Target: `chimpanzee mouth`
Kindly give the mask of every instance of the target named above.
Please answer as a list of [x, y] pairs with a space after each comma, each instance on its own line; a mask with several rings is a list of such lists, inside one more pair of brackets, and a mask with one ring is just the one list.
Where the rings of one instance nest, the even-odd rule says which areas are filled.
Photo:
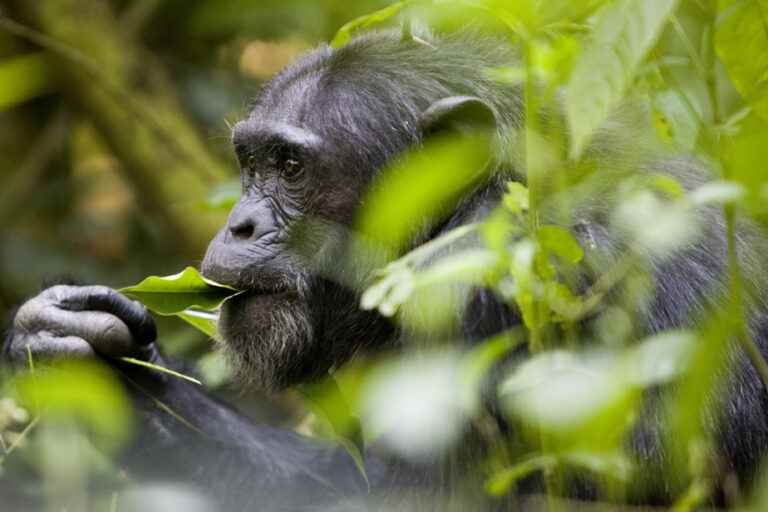
[[259, 286], [261, 287], [250, 288], [244, 291], [244, 295], [249, 296], [277, 296], [284, 295], [290, 293], [290, 289], [286, 286], [274, 287], [263, 287]]
[[267, 281], [251, 285], [244, 289], [244, 295], [249, 296], [275, 296], [287, 294], [293, 290], [284, 282], [271, 282]]

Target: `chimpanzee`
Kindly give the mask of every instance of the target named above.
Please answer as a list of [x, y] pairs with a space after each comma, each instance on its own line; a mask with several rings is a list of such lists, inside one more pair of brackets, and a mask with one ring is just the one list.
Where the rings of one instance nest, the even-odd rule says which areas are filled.
[[[409, 148], [418, 147], [436, 132], [490, 129], [502, 141], [523, 124], [522, 93], [517, 85], [497, 82], [487, 71], [520, 61], [509, 42], [467, 29], [447, 34], [405, 38], [401, 32], [385, 31], [361, 35], [340, 50], [321, 45], [276, 76], [257, 97], [249, 116], [233, 128], [232, 138], [241, 173], [242, 197], [210, 245], [201, 268], [206, 277], [247, 292], [223, 304], [219, 325], [228, 359], [243, 383], [275, 391], [327, 374], [363, 350], [397, 349], [408, 340], [402, 330], [387, 319], [359, 307], [359, 292], [316, 270], [316, 262], [307, 263], [307, 253], [331, 263], [341, 256], [348, 241], [342, 230], [305, 237], [302, 251], [291, 243], [306, 218], [330, 225], [351, 227], [367, 191], [382, 168]], [[196, 426], [192, 429], [137, 393], [136, 403], [145, 420], [126, 463], [140, 475], [171, 468], [171, 477], [196, 483], [226, 510], [306, 510], [347, 506], [355, 509], [370, 499], [395, 505], [414, 489], [448, 497], [456, 480], [447, 479], [441, 459], [422, 468], [379, 453], [367, 457], [369, 487], [344, 450], [326, 448], [291, 432], [253, 423], [185, 381], [114, 362], [114, 356], [129, 355], [168, 365], [156, 347], [154, 322], [143, 307], [107, 287], [56, 285], [20, 306], [3, 350], [7, 360], [24, 363], [28, 349], [39, 358], [95, 356], [108, 361]], [[655, 266], [655, 296], [643, 314], [647, 333], [687, 325], [724, 288], [727, 248], [724, 221], [716, 210], [703, 210], [701, 226], [704, 236]], [[735, 365], [723, 421], [713, 420], [724, 470], [749, 479], [768, 447], [768, 395], [754, 370], [739, 352], [734, 352]], [[432, 221], [416, 244], [488, 215], [501, 198], [509, 179], [524, 180], [509, 158], [500, 155], [488, 164], [494, 168], [482, 184], [470, 188], [451, 213]], [[486, 289], [476, 289], [461, 310], [464, 339], [478, 340], [520, 323], [519, 315]], [[620, 251], [606, 224], [607, 205], [597, 198], [569, 225], [587, 250], [596, 246], [615, 256]], [[703, 166], [685, 157], [648, 165], [651, 172], [670, 174], [690, 188], [708, 179]], [[649, 413], [631, 444], [640, 459], [657, 460], [665, 456], [656, 436], [654, 413]], [[751, 269], [759, 268], [761, 239], [745, 231], [739, 238], [740, 257]], [[762, 350], [766, 340], [765, 303], [756, 295], [750, 324]], [[622, 153], [609, 146], [621, 140], [610, 133], [594, 142], [594, 159]], [[478, 480], [470, 474], [459, 475], [466, 487]], [[506, 425], [499, 430], [514, 435]]]

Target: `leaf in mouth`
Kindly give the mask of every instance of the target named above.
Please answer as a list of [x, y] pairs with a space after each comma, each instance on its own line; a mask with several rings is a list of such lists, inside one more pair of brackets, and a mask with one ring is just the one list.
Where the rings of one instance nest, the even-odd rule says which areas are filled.
[[148, 277], [136, 285], [124, 288], [120, 290], [124, 294], [143, 303], [149, 310], [160, 315], [167, 316], [176, 315], [207, 334], [212, 336], [215, 331], [216, 313], [206, 313], [216, 311], [225, 300], [243, 292], [230, 287], [204, 278], [195, 268], [189, 267], [175, 275], [164, 277], [152, 276]]

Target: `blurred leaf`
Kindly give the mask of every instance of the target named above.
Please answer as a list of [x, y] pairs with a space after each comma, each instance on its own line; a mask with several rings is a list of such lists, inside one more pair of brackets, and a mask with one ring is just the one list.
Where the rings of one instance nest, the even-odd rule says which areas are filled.
[[442, 257], [418, 274], [416, 279], [417, 287], [427, 286], [435, 283], [462, 282], [479, 285], [484, 283], [485, 277], [495, 266], [498, 260], [498, 256], [495, 252], [485, 249], [478, 248], [476, 249], [468, 249]]
[[231, 180], [214, 187], [209, 193], [205, 203], [205, 207], [211, 210], [230, 211], [239, 200], [241, 195], [241, 184], [239, 180]]
[[100, 435], [112, 447], [117, 447], [129, 437], [132, 425], [132, 407], [113, 371], [94, 360], [64, 360], [45, 367], [44, 371], [38, 371], [22, 375], [17, 378], [17, 391], [24, 406], [35, 414], [57, 417], [74, 417], [82, 421]]
[[197, 362], [196, 368], [207, 388], [212, 389], [218, 388], [232, 381], [232, 371], [228, 365], [226, 359], [220, 351], [212, 351], [202, 356]]
[[507, 191], [503, 198], [503, 204], [511, 213], [521, 214], [529, 209], [529, 191], [525, 186], [518, 182], [512, 181], [507, 184]]
[[718, 0], [718, 22], [715, 37], [715, 49], [736, 88], [759, 115], [768, 121], [768, 6], [763, 5], [757, 0]]
[[667, 89], [656, 92], [653, 97], [653, 105], [654, 122], [658, 136], [663, 141], [669, 144], [674, 148], [681, 151], [690, 152], [695, 149], [700, 129], [699, 117], [691, 109], [683, 97], [684, 91], [673, 89]]
[[510, 377], [504, 380], [499, 389], [499, 393], [505, 403], [519, 416], [550, 431], [563, 431], [575, 430], [599, 415], [601, 411], [611, 407], [625, 399], [627, 388], [611, 371], [613, 362], [612, 358], [596, 355], [587, 359], [583, 359], [574, 354], [563, 351], [553, 351], [540, 354], [521, 364]]
[[737, 202], [746, 196], [746, 190], [741, 184], [727, 181], [714, 181], [703, 185], [689, 194], [688, 199], [691, 203], [697, 206], [716, 204], [720, 205]]
[[695, 346], [696, 338], [695, 334], [689, 331], [667, 331], [645, 339], [637, 346], [630, 349], [625, 353], [624, 360], [626, 376], [633, 384], [644, 387], [648, 387], [666, 383], [679, 376], [688, 369]]
[[685, 196], [685, 190], [678, 180], [667, 175], [659, 174], [651, 175], [651, 185], [656, 189], [673, 199], [679, 199]]
[[537, 233], [538, 241], [545, 250], [556, 255], [566, 262], [575, 264], [580, 262], [584, 255], [583, 250], [571, 232], [564, 228], [552, 225], [540, 226]]
[[593, 39], [587, 49], [578, 58], [567, 89], [566, 98], [566, 110], [571, 133], [571, 158], [578, 159], [594, 133], [608, 117], [611, 112], [624, 96], [648, 51], [652, 48], [663, 27], [677, 5], [677, 0], [617, 0], [600, 12]]
[[461, 358], [453, 351], [434, 351], [430, 352], [408, 353], [403, 357], [383, 364], [372, 373], [363, 390], [361, 411], [365, 431], [405, 458], [413, 460], [421, 460], [439, 453], [457, 440], [463, 431], [469, 412], [456, 399], [456, 385], [460, 378]]
[[415, 275], [412, 269], [400, 260], [384, 268], [382, 279], [370, 286], [363, 294], [361, 298], [361, 308], [365, 310], [379, 309], [380, 313], [385, 316], [392, 316], [397, 310], [398, 306], [408, 299], [415, 286]]
[[377, 25], [389, 20], [401, 12], [408, 4], [412, 3], [411, 0], [407, 0], [397, 2], [380, 10], [357, 18], [347, 23], [341, 27], [331, 42], [331, 48], [341, 48], [351, 41], [357, 32]]
[[189, 267], [180, 273], [165, 277], [150, 276], [137, 285], [120, 289], [121, 292], [143, 303], [151, 310], [162, 315], [174, 315], [182, 313], [184, 319], [197, 326], [197, 319], [186, 310], [196, 308], [206, 310], [213, 310], [217, 308], [228, 298], [241, 293], [233, 288], [216, 283], [201, 276], [196, 269]]
[[17, 57], [0, 60], [0, 112], [18, 104], [51, 92], [57, 85], [53, 71], [55, 67], [45, 53], [35, 53]]
[[[658, 198], [656, 194], [648, 190], [641, 190], [626, 196], [613, 213], [612, 225], [621, 232], [640, 250], [649, 255], [656, 257], [667, 257], [675, 251], [697, 239], [701, 234], [697, 224], [698, 219], [687, 205], [677, 202], [664, 201]], [[653, 218], [653, 222], [648, 221]]]
[[476, 411], [480, 404], [483, 384], [489, 376], [491, 369], [506, 356], [523, 343], [524, 339], [524, 332], [520, 329], [511, 329], [484, 341], [468, 353], [465, 357], [462, 365], [461, 378], [460, 402], [470, 411]]
[[578, 23], [591, 14], [607, 0], [584, 0], [576, 2], [572, 0], [551, 0], [544, 2], [540, 0], [517, 0], [512, 2], [505, 0], [481, 0], [474, 3], [487, 4], [491, 11], [510, 28], [524, 37], [529, 37], [549, 25], [562, 22], [567, 23]]
[[374, 183], [364, 203], [365, 207], [359, 220], [358, 227], [364, 237], [377, 242], [387, 249], [398, 251], [427, 223], [439, 220], [440, 216], [452, 210], [456, 203], [471, 186], [481, 181], [486, 175], [490, 152], [488, 136], [462, 136], [452, 135], [432, 138], [425, 143], [423, 149], [412, 152], [399, 160]]
[[537, 455], [520, 462], [494, 475], [486, 482], [485, 487], [486, 491], [489, 495], [498, 497], [507, 494], [516, 483], [533, 473], [539, 471], [548, 471], [554, 469], [558, 463], [557, 458], [551, 455]]
[[752, 114], [741, 122], [738, 130], [723, 140], [722, 160], [733, 180], [741, 184], [747, 195], [747, 203], [753, 214], [765, 216], [768, 212], [768, 202], [765, 197], [761, 197], [761, 191], [768, 182], [768, 137], [768, 123], [759, 116]]
[[552, 281], [546, 283], [545, 288], [545, 297], [547, 304], [551, 310], [564, 319], [576, 318], [581, 313], [583, 306], [581, 299], [573, 294], [573, 293], [568, 287], [561, 283]]
[[583, 468], [601, 476], [619, 480], [625, 482], [629, 480], [633, 467], [632, 463], [628, 457], [623, 453], [619, 451], [609, 451], [605, 452], [587, 451], [578, 450], [566, 452], [559, 456], [566, 464]]
[[695, 343], [693, 334], [686, 331], [674, 331], [657, 335], [626, 351], [591, 351], [581, 354], [559, 350], [542, 353], [521, 364], [499, 387], [499, 394], [509, 411], [549, 431], [560, 435], [578, 433], [577, 442], [587, 442], [592, 435], [602, 432], [621, 432], [632, 419], [639, 390], [666, 383], [684, 373], [689, 367]]
[[320, 381], [301, 385], [297, 388], [304, 398], [307, 405], [314, 414], [327, 422], [331, 429], [335, 440], [340, 443], [352, 458], [361, 474], [369, 486], [364, 457], [365, 447], [359, 420], [352, 412], [344, 395], [333, 377], [329, 376]]

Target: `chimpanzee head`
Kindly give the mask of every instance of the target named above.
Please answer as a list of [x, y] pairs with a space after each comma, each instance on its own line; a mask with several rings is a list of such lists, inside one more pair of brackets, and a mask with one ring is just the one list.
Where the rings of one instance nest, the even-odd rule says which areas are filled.
[[322, 276], [317, 270], [342, 259], [346, 240], [341, 231], [318, 226], [351, 226], [370, 183], [385, 164], [411, 146], [419, 144], [425, 134], [473, 118], [515, 116], [517, 99], [486, 78], [486, 68], [508, 64], [512, 58], [503, 44], [459, 37], [403, 41], [399, 32], [368, 35], [336, 51], [324, 45], [301, 59], [274, 78], [258, 97], [248, 117], [234, 126], [232, 139], [240, 167], [243, 194], [224, 227], [212, 240], [202, 265], [205, 276], [247, 292], [224, 304], [218, 326], [230, 361], [241, 379], [268, 389], [281, 388], [323, 373], [344, 362], [364, 345], [380, 344], [391, 332], [384, 320], [359, 310], [355, 292]]

